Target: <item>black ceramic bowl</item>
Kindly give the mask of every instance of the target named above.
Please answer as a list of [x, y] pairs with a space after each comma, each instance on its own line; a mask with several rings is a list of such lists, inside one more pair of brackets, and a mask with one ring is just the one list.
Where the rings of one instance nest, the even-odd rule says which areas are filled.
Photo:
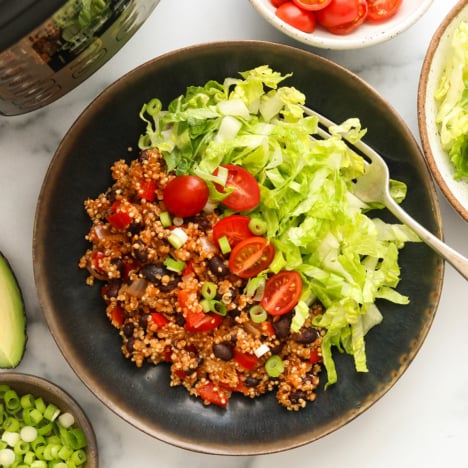
[[401, 253], [402, 279], [398, 290], [411, 297], [411, 305], [379, 304], [385, 320], [367, 335], [368, 374], [356, 374], [351, 357], [337, 354], [336, 359], [340, 381], [326, 391], [321, 387], [316, 401], [300, 412], [288, 412], [270, 395], [253, 400], [234, 395], [226, 411], [216, 407], [205, 407], [182, 388], [169, 388], [169, 369], [163, 365], [137, 368], [120, 354], [120, 338], [108, 322], [98, 288], [90, 288], [84, 284], [85, 275], [76, 265], [88, 245], [84, 238], [90, 224], [83, 208], [83, 201], [100, 193], [110, 185], [110, 166], [115, 159], [135, 157], [136, 152], [128, 153], [129, 146], [135, 148], [144, 126], [138, 115], [141, 105], [154, 97], [160, 97], [165, 105], [184, 92], [188, 85], [201, 85], [212, 79], [222, 81], [226, 77], [265, 64], [282, 73], [294, 73], [287, 83], [305, 92], [308, 104], [337, 121], [357, 115], [368, 130], [366, 138], [388, 161], [392, 176], [407, 183], [408, 195], [403, 207], [438, 236], [441, 231], [439, 210], [433, 185], [419, 149], [411, 133], [392, 108], [362, 80], [335, 64], [311, 53], [283, 45], [251, 41], [203, 44], [171, 52], [141, 66], [123, 77], [107, 89], [83, 112], [62, 141], [47, 172], [38, 203], [34, 233], [34, 265], [37, 288], [43, 312], [55, 340], [71, 366], [86, 385], [108, 407], [132, 425], [156, 438], [183, 448], [209, 453], [245, 455], [276, 452], [309, 443], [341, 427], [366, 410], [389, 390], [406, 370], [421, 346], [429, 330], [439, 301], [443, 272], [443, 262], [424, 244], [409, 244]]

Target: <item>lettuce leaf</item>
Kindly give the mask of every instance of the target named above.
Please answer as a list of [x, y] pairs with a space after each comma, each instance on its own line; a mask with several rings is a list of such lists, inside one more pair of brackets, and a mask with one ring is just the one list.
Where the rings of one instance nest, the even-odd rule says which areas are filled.
[[459, 180], [468, 177], [468, 23], [462, 21], [454, 31], [446, 61], [444, 65], [444, 70], [434, 96], [438, 106], [436, 118], [436, 122], [439, 128], [442, 148], [447, 151], [454, 168], [454, 179]]
[[[255, 176], [260, 185], [261, 202], [250, 214], [265, 220], [267, 228], [266, 236], [275, 246], [277, 254], [270, 268], [271, 273], [283, 269], [299, 271], [303, 281], [303, 293], [292, 320], [292, 329], [299, 330], [309, 316], [309, 304], [316, 300], [322, 302], [325, 312], [312, 320], [315, 325], [324, 329], [322, 350], [329, 386], [338, 380], [333, 358], [333, 349], [352, 354], [357, 372], [367, 372], [365, 334], [383, 319], [376, 303], [377, 298], [405, 305], [410, 300], [396, 290], [400, 277], [398, 254], [407, 241], [420, 241], [407, 227], [397, 224], [388, 224], [377, 218], [371, 218], [365, 213], [382, 207], [363, 204], [353, 193], [353, 180], [364, 172], [364, 160], [346, 145], [343, 137], [359, 140], [365, 133], [357, 118], [350, 119], [335, 127], [331, 138], [324, 140], [313, 137], [317, 129], [317, 118], [304, 115], [302, 107], [306, 97], [295, 88], [281, 84], [287, 78], [265, 65], [241, 73], [239, 78], [228, 78], [221, 84], [212, 80], [201, 87], [189, 87], [185, 96], [177, 97], [164, 111], [158, 101], [153, 100], [143, 106], [140, 115], [146, 124], [146, 132], [140, 137], [140, 148], [157, 147], [164, 154], [169, 170], [195, 173], [209, 181], [214, 168], [222, 164], [231, 163], [243, 166]], [[406, 187], [402, 182], [392, 181], [392, 192], [399, 202], [405, 197]]]

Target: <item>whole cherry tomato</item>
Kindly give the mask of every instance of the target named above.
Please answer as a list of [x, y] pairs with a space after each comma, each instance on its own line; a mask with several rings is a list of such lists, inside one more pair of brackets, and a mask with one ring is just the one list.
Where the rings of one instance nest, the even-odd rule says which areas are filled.
[[304, 10], [299, 7], [292, 1], [288, 1], [283, 3], [277, 8], [275, 12], [276, 16], [291, 26], [304, 32], [309, 33], [314, 32], [316, 25], [316, 20], [314, 14], [314, 12], [310, 11]]
[[327, 7], [316, 12], [316, 19], [318, 23], [332, 33], [340, 35], [347, 34], [353, 31], [364, 22], [367, 16], [368, 9], [367, 0], [332, 0]]
[[331, 0], [293, 0], [294, 3], [299, 7], [304, 10], [313, 11], [319, 10], [325, 8], [329, 3], [330, 5]]
[[204, 180], [197, 176], [193, 175], [181, 175], [174, 178], [168, 183], [163, 192], [163, 199], [167, 209], [172, 214], [181, 217], [189, 217], [194, 215], [201, 211], [208, 201], [209, 191], [207, 185]]

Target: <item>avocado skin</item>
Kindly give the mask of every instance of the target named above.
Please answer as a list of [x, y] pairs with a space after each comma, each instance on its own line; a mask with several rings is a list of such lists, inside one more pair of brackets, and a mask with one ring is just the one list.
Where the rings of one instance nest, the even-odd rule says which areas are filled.
[[27, 342], [26, 317], [24, 306], [24, 300], [17, 279], [9, 262], [0, 250], [0, 323], [4, 334], [2, 338], [2, 330], [0, 330], [0, 368], [5, 369], [9, 369], [17, 367], [23, 358]]

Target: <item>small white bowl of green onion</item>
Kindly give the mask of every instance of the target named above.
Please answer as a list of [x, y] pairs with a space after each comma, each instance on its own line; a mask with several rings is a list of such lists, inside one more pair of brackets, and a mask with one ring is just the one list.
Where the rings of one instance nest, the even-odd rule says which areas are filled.
[[57, 468], [66, 468], [72, 466], [82, 468], [94, 468], [98, 467], [97, 443], [93, 429], [88, 419], [79, 405], [67, 392], [45, 379], [28, 374], [5, 372], [0, 374], [0, 467], [16, 466], [38, 468], [46, 468], [50, 466]]

